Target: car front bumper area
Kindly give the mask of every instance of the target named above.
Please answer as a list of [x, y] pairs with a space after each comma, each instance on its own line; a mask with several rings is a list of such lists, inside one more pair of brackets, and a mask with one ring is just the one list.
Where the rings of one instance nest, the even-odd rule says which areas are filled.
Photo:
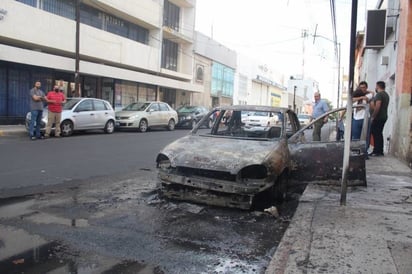
[[187, 201], [217, 206], [245, 209], [250, 209], [252, 205], [254, 196], [259, 193], [264, 191], [272, 186], [273, 183], [262, 180], [252, 180], [240, 183], [232, 181], [215, 179], [197, 176], [187, 176], [175, 174], [174, 173], [162, 170], [158, 170], [158, 177], [161, 184], [161, 191], [163, 196], [171, 199]]
[[136, 121], [132, 119], [120, 119], [115, 121], [115, 127], [118, 128], [138, 128], [138, 124], [136, 124]]

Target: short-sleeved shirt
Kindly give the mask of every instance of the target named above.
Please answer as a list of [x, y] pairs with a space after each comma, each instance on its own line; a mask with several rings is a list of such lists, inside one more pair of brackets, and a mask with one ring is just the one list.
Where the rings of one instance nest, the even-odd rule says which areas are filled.
[[379, 91], [381, 92], [377, 92], [374, 99], [375, 103], [377, 101], [381, 101], [381, 106], [379, 112], [375, 118], [377, 120], [387, 120], [387, 112], [389, 101], [389, 95], [385, 92], [387, 91]]
[[44, 93], [41, 89], [33, 88], [30, 91], [30, 110], [43, 110], [43, 101], [34, 101], [33, 99], [33, 95], [42, 96], [42, 97], [46, 95]]
[[57, 103], [51, 103], [53, 102], [48, 103], [48, 111], [50, 111], [56, 113], [61, 113], [62, 111], [62, 103], [65, 99], [65, 97], [63, 93], [61, 92], [49, 91], [47, 95], [47, 98], [56, 102]]
[[327, 104], [324, 100], [319, 100], [318, 102], [314, 102], [313, 105], [313, 110], [312, 117], [315, 119], [319, 117], [323, 114], [330, 110]]
[[[358, 120], [364, 119], [365, 117], [365, 108], [354, 108], [353, 113], [353, 119]], [[368, 101], [372, 99], [372, 93], [368, 93], [363, 96], [366, 96], [368, 99]], [[362, 104], [367, 104], [367, 102], [366, 100], [362, 100]], [[358, 104], [358, 102], [356, 102], [355, 101], [354, 106]]]

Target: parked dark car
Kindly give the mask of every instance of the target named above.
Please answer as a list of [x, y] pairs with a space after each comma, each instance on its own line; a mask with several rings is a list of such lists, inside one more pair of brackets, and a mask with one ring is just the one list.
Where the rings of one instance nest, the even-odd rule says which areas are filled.
[[[271, 202], [282, 200], [291, 182], [300, 184], [313, 181], [336, 182], [340, 180], [342, 172], [344, 142], [336, 140], [336, 128], [333, 123], [325, 125], [322, 129], [322, 141], [312, 141], [312, 129], [308, 128], [318, 120], [330, 115], [332, 111], [325, 114], [302, 128], [296, 114], [290, 109], [265, 106], [251, 106], [244, 105], [216, 108], [204, 117], [188, 135], [173, 142], [160, 151], [156, 159], [161, 187], [161, 193], [167, 198], [197, 202], [213, 205], [249, 209], [254, 205], [257, 198], [265, 197]], [[351, 142], [350, 164], [348, 178], [351, 185], [366, 185], [365, 160], [366, 153], [365, 146], [365, 139]], [[249, 112], [266, 112], [269, 117], [277, 117], [276, 121], [269, 125], [248, 125], [244, 122]], [[200, 125], [215, 113], [219, 113], [211, 129], [200, 129]]]
[[[178, 117], [178, 122], [176, 125], [176, 127], [193, 129], [195, 126], [209, 111], [208, 109], [202, 106], [183, 106], [177, 109]], [[209, 128], [213, 122], [212, 119], [208, 119], [210, 120], [207, 120], [205, 126]]]

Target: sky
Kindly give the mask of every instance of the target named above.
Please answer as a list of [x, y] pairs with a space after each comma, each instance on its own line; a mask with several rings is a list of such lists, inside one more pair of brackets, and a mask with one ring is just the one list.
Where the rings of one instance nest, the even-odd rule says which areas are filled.
[[[319, 82], [319, 86], [322, 96], [336, 103], [337, 97], [339, 64], [335, 51], [329, 0], [197, 0], [195, 29], [211, 37], [223, 45], [242, 54], [257, 60], [278, 72], [284, 74], [286, 79], [292, 76], [304, 75], [305, 78], [312, 78]], [[349, 60], [350, 34], [351, 0], [335, 0], [336, 5], [337, 38], [341, 46], [341, 60], [340, 67], [341, 73], [348, 74]], [[358, 22], [357, 29], [363, 29], [366, 7], [376, 3], [376, 0], [358, 0]], [[303, 32], [307, 33], [306, 38], [301, 37]]]

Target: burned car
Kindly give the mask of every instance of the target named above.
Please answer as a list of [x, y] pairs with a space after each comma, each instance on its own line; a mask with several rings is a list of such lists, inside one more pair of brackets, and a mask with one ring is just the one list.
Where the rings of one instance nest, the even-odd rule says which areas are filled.
[[[197, 125], [190, 134], [173, 142], [160, 151], [156, 159], [161, 193], [167, 198], [190, 201], [212, 205], [250, 209], [258, 199], [268, 199], [272, 201], [281, 201], [284, 196], [288, 186], [293, 182], [301, 183], [316, 180], [339, 180], [342, 170], [343, 142], [332, 138], [334, 126], [324, 126], [323, 136], [327, 136], [324, 141], [313, 143], [310, 139], [311, 133], [310, 124], [301, 129], [299, 121], [295, 113], [290, 109], [265, 106], [252, 106], [244, 105], [214, 108], [204, 119], [219, 113], [211, 129], [202, 129]], [[350, 179], [366, 184], [365, 173], [365, 141], [353, 142], [353, 153], [351, 160]], [[252, 112], [267, 113], [267, 117], [275, 117], [272, 123], [263, 125], [251, 125], [245, 123], [245, 117]]]

